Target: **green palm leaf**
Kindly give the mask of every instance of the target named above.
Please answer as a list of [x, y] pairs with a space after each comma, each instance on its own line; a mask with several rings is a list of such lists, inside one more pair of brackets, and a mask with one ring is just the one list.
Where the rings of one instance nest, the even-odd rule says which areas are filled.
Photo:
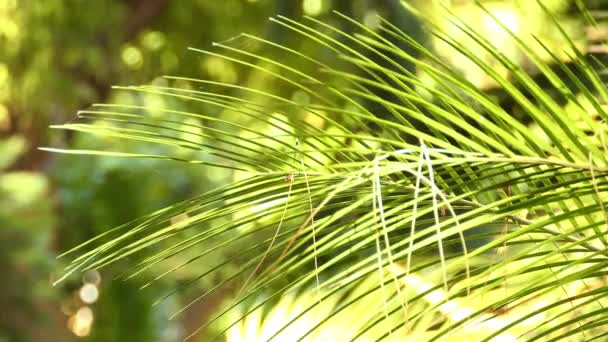
[[[276, 93], [250, 85], [235, 85], [175, 76], [167, 77], [168, 86], [125, 87], [121, 90], [166, 98], [179, 105], [175, 109], [134, 105], [106, 104], [78, 113], [82, 121], [56, 127], [112, 139], [129, 139], [170, 147], [164, 155], [105, 151], [47, 149], [56, 152], [165, 159], [235, 170], [240, 180], [118, 227], [66, 253], [77, 254], [65, 274], [104, 267], [130, 257], [133, 267], [122, 276], [128, 278], [153, 270], [156, 281], [219, 252], [230, 251], [230, 256], [168, 294], [174, 294], [218, 273], [222, 279], [195, 300], [202, 300], [220, 287], [237, 286], [234, 301], [200, 329], [212, 324], [230, 339], [323, 340], [403, 340], [403, 336], [431, 341], [445, 337], [493, 341], [602, 337], [606, 314], [605, 269], [608, 263], [606, 206], [608, 191], [604, 90], [597, 64], [575, 45], [549, 9], [541, 7], [567, 42], [576, 69], [569, 68], [537, 37], [538, 47], [523, 41], [486, 8], [481, 6], [556, 90], [584, 114], [583, 98], [598, 113], [600, 120], [575, 117], [515, 61], [458, 16], [444, 9], [449, 22], [470, 40], [464, 44], [430, 20], [425, 23], [430, 33], [486, 73], [519, 108], [524, 119], [515, 117], [434, 53], [385, 20], [377, 32], [337, 12], [335, 17], [360, 32], [355, 34], [309, 17], [302, 22], [279, 16], [270, 20], [340, 59], [335, 66], [286, 46], [245, 34], [229, 42], [215, 44], [219, 51], [192, 50], [249, 67], [252, 74], [272, 80]], [[239, 48], [242, 39], [264, 46], [268, 56]], [[297, 90], [310, 100], [303, 102], [290, 99], [283, 89]], [[573, 87], [560, 78], [548, 62], [565, 71]], [[273, 52], [299, 61], [298, 67], [285, 64]], [[254, 335], [241, 335], [248, 325], [262, 325]], [[417, 73], [401, 66], [404, 60], [415, 64]], [[508, 77], [495, 70], [495, 63], [509, 71]], [[405, 53], [401, 45], [419, 53], [418, 58]], [[491, 62], [477, 56], [480, 50], [493, 58]], [[542, 50], [550, 56], [551, 61], [541, 59]], [[187, 117], [199, 123], [183, 125]], [[421, 72], [434, 82], [422, 81]]]

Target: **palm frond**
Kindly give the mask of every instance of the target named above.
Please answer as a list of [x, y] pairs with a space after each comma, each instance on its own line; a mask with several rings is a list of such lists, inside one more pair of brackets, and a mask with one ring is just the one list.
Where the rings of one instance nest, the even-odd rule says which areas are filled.
[[[405, 336], [433, 341], [445, 336], [474, 336], [478, 341], [557, 339], [579, 336], [601, 338], [606, 320], [605, 269], [608, 264], [606, 206], [608, 195], [608, 154], [602, 138], [606, 132], [605, 89], [596, 63], [575, 45], [552, 12], [538, 3], [567, 43], [576, 69], [571, 69], [537, 37], [538, 47], [523, 41], [484, 6], [479, 4], [547, 80], [550, 86], [585, 115], [588, 108], [596, 110], [600, 120], [575, 117], [513, 59], [447, 8], [443, 12], [450, 24], [470, 39], [463, 43], [420, 14], [430, 34], [483, 71], [519, 108], [524, 119], [515, 117], [449, 64], [385, 19], [377, 32], [338, 12], [334, 15], [358, 34], [308, 17], [302, 22], [279, 16], [270, 20], [340, 59], [334, 66], [293, 49], [247, 34], [215, 46], [219, 51], [191, 50], [240, 64], [271, 80], [277, 91], [176, 76], [165, 77], [168, 81], [191, 86], [152, 86], [124, 87], [120, 90], [163, 97], [179, 104], [175, 109], [106, 103], [78, 113], [82, 121], [56, 127], [112, 139], [128, 139], [170, 147], [166, 155], [103, 151], [47, 149], [56, 152], [165, 159], [235, 170], [240, 180], [119, 227], [68, 252], [78, 254], [65, 274], [102, 267], [133, 257], [133, 267], [122, 276], [128, 278], [171, 264], [150, 281], [156, 281], [213, 254], [228, 250], [231, 255], [167, 295], [172, 295], [234, 264], [226, 276], [195, 300], [201, 300], [220, 287], [245, 284], [232, 303], [204, 326], [218, 322], [220, 334], [238, 341], [239, 328], [264, 322], [256, 339], [329, 339], [337, 334], [356, 340], [401, 340]], [[266, 55], [237, 47], [240, 40], [252, 40], [265, 47]], [[288, 90], [308, 94], [308, 102], [298, 102], [288, 97]], [[548, 63], [558, 66], [574, 86], [569, 86]], [[421, 55], [414, 58], [402, 49], [404, 44]], [[415, 64], [416, 71], [401, 67], [402, 60]], [[507, 69], [508, 76], [495, 71], [495, 64]], [[480, 50], [492, 57], [490, 62], [478, 56]], [[282, 305], [294, 307], [289, 314], [281, 312]], [[195, 118], [198, 124], [184, 124], [184, 118]], [[298, 68], [282, 61], [298, 60]], [[433, 82], [425, 82], [419, 75], [426, 74]], [[549, 62], [540, 57], [542, 51], [550, 56]], [[170, 154], [185, 149], [190, 154]]]

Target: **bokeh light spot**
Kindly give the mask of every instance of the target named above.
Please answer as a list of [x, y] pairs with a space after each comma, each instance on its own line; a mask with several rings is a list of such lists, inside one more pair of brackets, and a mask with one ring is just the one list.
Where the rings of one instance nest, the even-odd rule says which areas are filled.
[[302, 8], [305, 14], [312, 16], [316, 16], [320, 15], [323, 11], [323, 1], [321, 0], [304, 0], [302, 4]]
[[141, 67], [143, 63], [143, 56], [141, 52], [138, 48], [129, 45], [124, 48], [122, 52], [122, 59], [125, 64], [130, 68], [137, 69]]
[[99, 292], [97, 286], [93, 284], [87, 283], [80, 288], [79, 295], [79, 296], [83, 303], [90, 304], [96, 302], [99, 296]]
[[164, 46], [166, 42], [164, 34], [160, 32], [156, 31], [151, 31], [145, 33], [142, 38], [142, 43], [143, 45], [146, 49], [154, 51], [159, 49], [163, 47]]
[[68, 327], [72, 332], [75, 336], [83, 337], [89, 335], [93, 321], [94, 317], [93, 311], [89, 307], [85, 306], [80, 308], [68, 321]]
[[88, 283], [96, 285], [99, 285], [101, 281], [101, 277], [100, 273], [96, 270], [89, 270], [84, 273], [82, 279], [83, 283]]

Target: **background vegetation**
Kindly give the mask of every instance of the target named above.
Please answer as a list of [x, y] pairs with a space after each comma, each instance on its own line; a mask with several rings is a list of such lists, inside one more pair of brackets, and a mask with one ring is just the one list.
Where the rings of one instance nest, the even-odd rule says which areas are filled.
[[[114, 277], [134, 266], [142, 257], [119, 261], [110, 268], [70, 276], [56, 287], [49, 286], [62, 275], [66, 260], [55, 258], [57, 254], [124, 223], [237, 180], [246, 181], [247, 173], [238, 166], [244, 164], [258, 171], [281, 170], [282, 194], [291, 193], [291, 184], [304, 195], [308, 186], [319, 187], [324, 183], [304, 182], [297, 154], [306, 149], [321, 151], [306, 157], [306, 164], [329, 162], [332, 157], [322, 152], [330, 138], [321, 139], [317, 146], [285, 136], [302, 128], [284, 120], [289, 114], [308, 130], [332, 130], [335, 135], [343, 134], [325, 118], [297, 107], [283, 109], [263, 94], [228, 90], [219, 83], [252, 87], [304, 106], [317, 103], [315, 97], [295, 84], [288, 86], [254, 66], [267, 67], [277, 60], [303, 72], [339, 88], [350, 84], [344, 75], [319, 72], [319, 65], [279, 49], [272, 49], [263, 41], [238, 35], [243, 32], [289, 47], [325, 65], [342, 66], [354, 76], [360, 76], [346, 58], [268, 20], [268, 16], [295, 18], [308, 15], [352, 34], [362, 29], [331, 12], [336, 10], [363, 23], [370, 31], [381, 32], [380, 15], [421, 44], [510, 115], [548, 145], [554, 142], [505, 87], [424, 27], [433, 24], [455, 40], [465, 45], [499, 76], [513, 81], [513, 68], [506, 67], [447, 19], [443, 5], [493, 43], [546, 91], [556, 105], [572, 115], [571, 123], [600, 122], [588, 95], [576, 81], [586, 71], [577, 67], [572, 46], [602, 62], [605, 54], [604, 2], [600, 1], [546, 0], [544, 10], [532, 1], [482, 1], [494, 18], [472, 1], [412, 1], [408, 3], [424, 13], [427, 23], [403, 10], [398, 0], [337, 1], [321, 0], [131, 1], [117, 0], [80, 2], [55, 0], [33, 2], [4, 0], [0, 1], [0, 261], [8, 281], [0, 282], [0, 341], [67, 341], [80, 338], [92, 341], [175, 341], [191, 334], [238, 293], [247, 276], [212, 293], [206, 300], [196, 302], [176, 319], [170, 320], [171, 315], [240, 269], [239, 262], [230, 263], [214, 274], [191, 284], [205, 268], [228, 260], [241, 250], [272, 237], [272, 232], [258, 233], [199, 259], [200, 249], [188, 250], [143, 274], [143, 280], [113, 281]], [[89, 135], [67, 130], [49, 132], [48, 125], [77, 123], [76, 111], [85, 116], [93, 103], [119, 103], [137, 108], [169, 108], [173, 111], [147, 111], [147, 125], [177, 124], [169, 142], [152, 136], [137, 139], [109, 134]], [[162, 75], [211, 80], [204, 90], [236, 96], [274, 110], [265, 121], [240, 115], [238, 107], [224, 107], [163, 94], [163, 86], [200, 92], [202, 85], [182, 78], [166, 79]], [[253, 144], [259, 133], [278, 138], [266, 146], [294, 154], [295, 166], [287, 167], [271, 155], [253, 161], [250, 155], [221, 151], [236, 144], [225, 132]], [[116, 151], [202, 161], [205, 165], [148, 159], [58, 155], [40, 151], [37, 146]], [[403, 74], [411, 72], [432, 89], [438, 82], [432, 74], [392, 51], [393, 65], [375, 54], [367, 56], [372, 63]], [[496, 23], [496, 18], [521, 38], [521, 44], [534, 47], [539, 59], [574, 91], [561, 93], [538, 68], [536, 61]], [[345, 115], [337, 122], [356, 133], [419, 144], [397, 136], [377, 122], [360, 123]], [[191, 47], [212, 51], [213, 42], [266, 55], [268, 60], [257, 60], [252, 56], [241, 56], [249, 65], [187, 49]], [[286, 316], [281, 308], [297, 307], [297, 302], [315, 302], [314, 290], [284, 299], [263, 317], [266, 322]], [[365, 97], [360, 102], [380, 119], [396, 121], [391, 107]], [[239, 340], [263, 318], [255, 315], [225, 336], [232, 341]], [[586, 131], [597, 145], [592, 158], [605, 161], [605, 147], [600, 144], [599, 123]], [[430, 57], [388, 34], [383, 37], [421, 61]], [[282, 206], [263, 200], [250, 210], [261, 213], [274, 208], [273, 221], [280, 217]], [[397, 94], [378, 87], [371, 94], [387, 101], [403, 101]], [[357, 137], [355, 142], [339, 142], [353, 148], [381, 146]], [[473, 236], [477, 237], [511, 229], [498, 223]], [[347, 293], [354, 298], [374, 282], [367, 279]], [[172, 290], [186, 284], [192, 285], [157, 305], [151, 305]], [[211, 326], [194, 337], [204, 341], [222, 329]], [[312, 316], [331, 311], [336, 304], [327, 299]], [[205, 242], [202, 250], [215, 246], [227, 237], [220, 236]], [[152, 278], [174, 268], [175, 272], [141, 289]], [[340, 329], [350, 329], [348, 322], [336, 322], [332, 331], [340, 337]], [[377, 300], [358, 302], [361, 308], [387, 305]], [[158, 88], [123, 89], [111, 87], [150, 84]], [[183, 117], [180, 112], [206, 113], [205, 119]], [[530, 98], [528, 83], [512, 82]], [[189, 222], [189, 216], [175, 215], [170, 223]], [[556, 17], [570, 40], [552, 26]], [[334, 44], [355, 45], [345, 37], [339, 36]], [[356, 210], [345, 216], [340, 224], [357, 218]], [[346, 203], [362, 196], [363, 192], [348, 195]], [[249, 214], [235, 212], [229, 218], [237, 220]], [[440, 272], [427, 275], [441, 284]], [[183, 239], [196, 237], [195, 232], [186, 231]], [[381, 75], [390, 86], [399, 82]], [[536, 45], [536, 39], [544, 42], [546, 50]], [[203, 130], [200, 125], [212, 126], [216, 131]], [[225, 128], [232, 120], [241, 126]], [[453, 241], [453, 250], [459, 252], [459, 242]], [[435, 321], [417, 322], [432, 327]], [[321, 332], [318, 340], [331, 340]], [[208, 167], [219, 163], [230, 168]], [[366, 256], [362, 253], [344, 264]], [[583, 4], [592, 12], [579, 11]], [[260, 330], [261, 337], [274, 333]], [[594, 27], [590, 15], [600, 22]], [[213, 223], [221, 226], [225, 216]], [[252, 151], [263, 147], [247, 145]], [[554, 302], [562, 298], [553, 293]]]

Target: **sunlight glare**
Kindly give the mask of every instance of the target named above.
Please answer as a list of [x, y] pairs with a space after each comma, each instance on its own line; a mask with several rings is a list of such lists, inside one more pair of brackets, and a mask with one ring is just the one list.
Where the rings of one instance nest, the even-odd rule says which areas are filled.
[[302, 4], [302, 8], [305, 14], [308, 15], [313, 16], [317, 16], [322, 13], [323, 9], [323, 1], [321, 0], [304, 0]]
[[492, 11], [495, 18], [493, 18], [489, 15], [484, 15], [484, 23], [488, 29], [488, 36], [492, 37], [496, 35], [503, 35], [507, 33], [505, 31], [501, 25], [502, 24], [509, 30], [515, 34], [519, 33], [520, 26], [518, 17], [511, 8], [497, 8]]
[[279, 205], [284, 203], [287, 201], [287, 197], [283, 197], [281, 198], [261, 203], [252, 207], [251, 210], [256, 213], [262, 212]]

